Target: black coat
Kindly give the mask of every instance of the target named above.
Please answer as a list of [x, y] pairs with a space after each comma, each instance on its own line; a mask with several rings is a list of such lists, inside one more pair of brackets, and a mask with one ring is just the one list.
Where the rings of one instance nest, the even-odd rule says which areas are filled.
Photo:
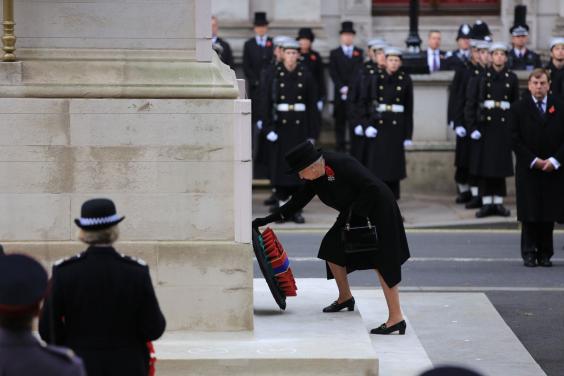
[[331, 50], [329, 61], [329, 72], [334, 84], [334, 115], [335, 117], [339, 116], [339, 112], [346, 112], [347, 108], [346, 104], [346, 100], [342, 100], [340, 90], [341, 88], [346, 86], [350, 88], [358, 72], [362, 68], [363, 60], [363, 50], [354, 46], [352, 57], [350, 58], [345, 55], [340, 45], [335, 49]]
[[[299, 63], [294, 71], [290, 72], [281, 64], [279, 69], [274, 69], [273, 78], [265, 82], [263, 106], [261, 113], [265, 113], [264, 133], [265, 137], [270, 131], [275, 131], [279, 138], [275, 143], [265, 140], [265, 146], [268, 150], [269, 170], [270, 178], [274, 186], [297, 186], [302, 184], [296, 176], [285, 173], [289, 168], [284, 157], [290, 149], [308, 139], [314, 139], [319, 128], [317, 124], [318, 118], [318, 111], [316, 105], [317, 97], [316, 86], [313, 78], [308, 70]], [[302, 103], [306, 105], [306, 111], [277, 111], [276, 106], [283, 103], [290, 104]]]
[[[370, 124], [378, 130], [376, 138], [367, 138], [365, 142], [364, 165], [377, 177], [385, 181], [397, 181], [406, 178], [406, 166], [404, 144], [404, 140], [411, 140], [413, 135], [413, 85], [409, 75], [401, 70], [391, 75], [384, 71], [371, 76], [369, 91], [369, 97], [365, 100], [370, 118]], [[398, 105], [404, 105], [404, 112], [400, 113], [388, 112], [378, 112], [374, 109], [377, 104]]]
[[130, 375], [144, 376], [148, 374], [149, 356], [146, 342], [158, 339], [164, 332], [166, 324], [155, 295], [148, 268], [144, 262], [119, 254], [113, 247], [90, 247], [85, 252], [55, 264], [52, 276], [52, 291], [45, 304], [39, 323], [39, 333], [45, 341], [69, 347], [83, 359], [88, 376], [112, 376]]
[[547, 110], [543, 118], [538, 110], [530, 95], [515, 103], [511, 111], [511, 123], [513, 147], [516, 157], [516, 178], [517, 212], [518, 220], [528, 222], [564, 222], [564, 167], [549, 173], [530, 168], [531, 164], [535, 158], [547, 159], [553, 157], [564, 166], [564, 103], [552, 95], [548, 95]]
[[487, 109], [482, 107], [484, 100], [505, 101], [512, 103], [519, 99], [519, 83], [516, 75], [512, 72], [505, 69], [499, 72], [489, 68], [478, 76], [471, 78], [467, 90], [467, 100], [465, 106], [465, 117], [469, 135], [475, 130], [480, 131], [482, 137], [478, 140], [471, 140], [473, 150], [470, 162], [470, 171], [473, 175], [486, 178], [501, 178], [513, 175], [513, 165], [511, 149], [511, 137], [509, 127], [509, 111], [499, 108]]
[[[439, 71], [443, 71], [452, 69], [449, 66], [449, 62], [447, 62], [447, 52], [443, 51], [444, 50], [439, 50], [439, 62], [440, 66], [439, 67]], [[427, 61], [428, 55], [426, 54], [428, 54], [427, 50], [424, 50], [425, 60], [427, 68], [427, 72], [429, 73], [431, 72], [431, 68], [428, 64], [428, 59]]]
[[[401, 281], [401, 266], [410, 256], [401, 214], [393, 194], [387, 186], [373, 175], [355, 159], [347, 155], [337, 153], [323, 152], [326, 164], [333, 172], [333, 178], [325, 175], [313, 181], [307, 181], [301, 190], [293, 196], [289, 202], [280, 208], [278, 212], [286, 218], [306, 206], [316, 194], [323, 203], [339, 212], [336, 222], [322, 240], [319, 251], [318, 258], [346, 267], [348, 272], [359, 270], [377, 268], [382, 275], [388, 286], [393, 287]], [[361, 254], [354, 256], [347, 256], [344, 252], [341, 231], [346, 222], [350, 208], [353, 214], [353, 223], [359, 224], [369, 217], [377, 229], [381, 250], [373, 254]], [[334, 278], [327, 266], [327, 279]]]
[[307, 53], [301, 53], [299, 60], [305, 67], [309, 70], [313, 77], [317, 86], [317, 91], [319, 99], [321, 100], [326, 98], [326, 88], [323, 70], [323, 63], [322, 59], [320, 55], [317, 51], [311, 50]]
[[232, 70], [234, 66], [234, 62], [232, 50], [228, 42], [227, 42], [221, 38], [217, 37], [216, 42], [215, 42], [219, 47], [215, 49], [222, 62], [226, 64], [232, 68]]
[[508, 61], [507, 65], [510, 70], [524, 70], [531, 71], [536, 68], [540, 68], [542, 64], [541, 62], [540, 55], [532, 51], [527, 49], [523, 57], [517, 57], [514, 49], [512, 48], [508, 54]]
[[265, 47], [262, 47], [257, 44], [255, 36], [245, 42], [243, 50], [243, 68], [246, 80], [250, 90], [249, 96], [251, 99], [255, 99], [255, 92], [258, 88], [260, 83], [260, 75], [263, 69], [272, 61], [273, 55], [273, 45], [272, 38], [268, 37]]
[[444, 62], [442, 65], [441, 70], [455, 70], [466, 67], [465, 66], [470, 60], [459, 50], [455, 50], [446, 52]]
[[558, 69], [556, 68], [551, 60], [545, 69], [548, 69], [550, 73], [551, 85], [551, 94], [559, 98], [564, 99], [564, 68]]

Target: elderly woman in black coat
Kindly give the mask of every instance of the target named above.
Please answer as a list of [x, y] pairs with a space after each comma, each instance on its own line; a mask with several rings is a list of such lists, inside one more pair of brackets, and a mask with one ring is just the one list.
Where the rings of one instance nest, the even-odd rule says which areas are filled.
[[[375, 177], [355, 159], [346, 155], [316, 150], [310, 142], [304, 142], [293, 149], [285, 156], [291, 172], [297, 172], [306, 183], [300, 191], [293, 196], [291, 200], [272, 214], [264, 218], [258, 218], [253, 221], [253, 227], [257, 228], [271, 222], [290, 217], [309, 203], [316, 194], [322, 202], [340, 212], [335, 223], [325, 236], [321, 244], [318, 257], [326, 261], [328, 279], [335, 278], [339, 292], [339, 298], [322, 312], [337, 312], [343, 309], [354, 310], [355, 302], [348, 283], [347, 274], [356, 270], [375, 269], [384, 292], [389, 312], [388, 320], [379, 327], [371, 330], [371, 334], [389, 334], [397, 331], [401, 334], [405, 333], [406, 325], [400, 307], [398, 284], [401, 280], [401, 266], [410, 256], [408, 246], [400, 212], [393, 194], [386, 185]], [[366, 223], [366, 217], [375, 225], [379, 241], [379, 250], [372, 252], [346, 253], [341, 234], [349, 216], [352, 212], [351, 223]]]

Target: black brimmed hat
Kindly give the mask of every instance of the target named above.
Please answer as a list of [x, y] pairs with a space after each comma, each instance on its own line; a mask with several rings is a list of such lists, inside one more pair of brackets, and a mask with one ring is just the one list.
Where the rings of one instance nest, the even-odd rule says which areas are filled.
[[516, 5], [514, 12], [514, 21], [513, 25], [510, 29], [511, 36], [527, 36], [529, 32], [529, 27], [526, 23], [527, 6], [523, 5]]
[[47, 291], [48, 283], [48, 278], [47, 273], [40, 263], [28, 256], [16, 254], [2, 256], [0, 263], [0, 314], [7, 316], [17, 317], [34, 313], [38, 308], [38, 303], [44, 298]]
[[83, 203], [81, 210], [81, 217], [76, 219], [75, 220], [75, 224], [82, 229], [87, 230], [99, 230], [111, 227], [121, 222], [125, 217], [117, 214], [115, 205], [112, 200], [104, 198], [98, 198], [89, 200]]
[[341, 27], [340, 34], [345, 33], [349, 33], [356, 34], [356, 32], [354, 28], [354, 23], [351, 21], [345, 21], [341, 23]]
[[290, 168], [287, 172], [289, 174], [298, 172], [309, 166], [320, 158], [322, 154], [320, 149], [316, 149], [312, 143], [308, 141], [306, 141], [300, 144], [299, 144], [292, 149], [285, 155], [285, 159]]
[[296, 39], [298, 40], [303, 38], [308, 39], [312, 42], [314, 41], [315, 37], [315, 36], [311, 28], [300, 28], [298, 32], [298, 35]]
[[269, 23], [267, 19], [267, 15], [266, 12], [255, 12], [254, 15], [254, 23], [253, 21], [254, 26], [267, 26]]

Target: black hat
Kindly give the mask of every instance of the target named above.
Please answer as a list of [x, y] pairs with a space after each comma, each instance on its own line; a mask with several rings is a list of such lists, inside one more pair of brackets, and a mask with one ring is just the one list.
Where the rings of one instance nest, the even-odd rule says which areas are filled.
[[254, 17], [254, 26], [265, 26], [269, 24], [269, 23], [266, 17], [268, 17], [267, 16], [266, 12], [255, 12]]
[[516, 5], [514, 12], [514, 21], [513, 25], [510, 29], [511, 36], [527, 36], [529, 31], [529, 27], [526, 23], [527, 6], [523, 5]]
[[122, 221], [125, 217], [117, 214], [115, 205], [110, 199], [100, 198], [89, 200], [83, 203], [81, 210], [81, 217], [76, 219], [75, 220], [75, 224], [79, 227], [85, 230], [101, 230], [116, 225]]
[[44, 297], [46, 293], [48, 285], [48, 278], [47, 273], [40, 263], [28, 256], [17, 254], [2, 256], [0, 263], [0, 315], [18, 316], [32, 313], [38, 308], [38, 304]]
[[440, 366], [425, 372], [419, 376], [481, 376], [481, 374], [469, 369], [465, 368], [450, 366]]
[[467, 24], [463, 24], [459, 27], [456, 39], [457, 40], [461, 38], [463, 38], [470, 39], [471, 35], [472, 28], [471, 25]]
[[471, 39], [478, 40], [484, 40], [490, 42], [492, 41], [491, 34], [488, 25], [484, 22], [480, 20], [477, 20], [471, 29]]
[[356, 32], [354, 29], [354, 23], [351, 21], [345, 21], [341, 23], [341, 27], [340, 34], [345, 33], [349, 33], [356, 34]]
[[318, 160], [322, 155], [321, 150], [315, 148], [311, 142], [307, 141], [299, 144], [285, 154], [285, 159], [290, 168], [286, 173], [294, 173], [298, 172], [307, 167]]
[[300, 28], [298, 32], [298, 35], [296, 39], [298, 40], [303, 38], [308, 39], [312, 42], [314, 41], [315, 37], [315, 36], [311, 28]]

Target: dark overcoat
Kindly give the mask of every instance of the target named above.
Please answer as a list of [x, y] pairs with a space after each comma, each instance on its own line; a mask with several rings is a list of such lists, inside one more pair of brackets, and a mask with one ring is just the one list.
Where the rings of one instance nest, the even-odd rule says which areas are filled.
[[[388, 187], [354, 158], [345, 154], [322, 152], [326, 165], [332, 172], [312, 181], [307, 181], [300, 191], [293, 196], [290, 201], [279, 209], [283, 217], [289, 217], [305, 206], [317, 195], [321, 201], [339, 212], [336, 222], [324, 237], [321, 243], [318, 255], [319, 258], [347, 268], [347, 272], [375, 268], [380, 272], [389, 287], [393, 287], [401, 281], [401, 266], [410, 256], [401, 214], [393, 194]], [[351, 209], [353, 214], [353, 223], [359, 224], [366, 221], [366, 217], [370, 218], [372, 223], [376, 226], [381, 248], [378, 252], [349, 256], [345, 254], [341, 233]], [[331, 271], [327, 266], [327, 279], [333, 278]]]
[[[370, 124], [378, 130], [377, 137], [365, 139], [364, 164], [375, 176], [384, 181], [397, 181], [406, 178], [406, 163], [404, 145], [405, 140], [411, 140], [413, 135], [413, 86], [410, 76], [401, 70], [391, 75], [384, 71], [371, 76], [370, 87], [370, 96], [366, 102], [371, 114]], [[375, 107], [380, 104], [404, 106], [404, 112], [378, 112]]]
[[347, 57], [340, 46], [335, 49], [331, 50], [329, 61], [329, 72], [334, 84], [334, 112], [333, 114], [336, 118], [342, 115], [346, 116], [347, 106], [347, 100], [342, 100], [340, 90], [344, 86], [350, 87], [359, 70], [362, 68], [363, 60], [363, 51], [355, 46], [353, 49], [353, 53], [351, 58]]
[[[302, 184], [295, 175], [287, 174], [288, 166], [284, 157], [287, 152], [297, 145], [309, 139], [314, 139], [316, 134], [318, 117], [316, 104], [317, 98], [316, 86], [312, 76], [306, 68], [300, 64], [291, 72], [286, 69], [283, 64], [275, 71], [274, 78], [266, 83], [264, 103], [264, 111], [266, 118], [264, 132], [266, 136], [271, 130], [277, 133], [279, 139], [275, 142], [266, 141], [264, 147], [268, 148], [269, 170], [271, 181], [274, 186], [297, 186]], [[282, 104], [293, 105], [297, 103], [305, 104], [307, 111], [277, 111], [277, 105]]]
[[326, 98], [326, 89], [324, 73], [323, 63], [321, 55], [315, 50], [311, 50], [306, 53], [301, 52], [299, 60], [311, 73], [317, 86], [318, 98], [321, 100]]
[[511, 124], [513, 147], [516, 157], [516, 173], [517, 219], [524, 222], [564, 222], [564, 167], [549, 173], [530, 167], [535, 158], [547, 159], [553, 157], [564, 166], [564, 103], [552, 95], [548, 96], [547, 111], [545, 115], [541, 115], [530, 94], [515, 104], [511, 111]]
[[516, 75], [507, 69], [497, 72], [493, 68], [489, 68], [480, 75], [472, 78], [467, 89], [467, 100], [465, 106], [465, 117], [469, 135], [476, 129], [481, 133], [481, 139], [471, 141], [476, 152], [472, 152], [470, 163], [470, 174], [485, 178], [501, 178], [513, 176], [513, 165], [511, 147], [511, 136], [509, 126], [509, 110], [504, 110], [499, 107], [488, 109], [483, 107], [484, 101], [491, 100], [498, 102], [503, 101], [513, 103], [519, 99], [519, 83]]
[[564, 67], [559, 69], [555, 66], [551, 60], [546, 67], [550, 74], [551, 85], [550, 90], [551, 88], [551, 94], [559, 98], [564, 98]]
[[457, 70], [464, 67], [469, 61], [465, 54], [460, 50], [454, 50], [449, 52], [445, 55], [444, 70]]
[[[263, 69], [269, 65], [273, 58], [273, 42], [271, 37], [267, 38], [266, 46], [262, 47], [258, 45], [255, 36], [246, 41], [243, 48], [243, 68], [249, 91], [249, 98], [254, 101], [256, 100], [260, 83], [260, 75]], [[255, 106], [253, 103], [253, 121], [256, 121], [256, 113]]]
[[220, 59], [223, 63], [229, 65], [233, 70], [234, 66], [234, 62], [233, 55], [231, 47], [229, 43], [223, 39], [219, 37], [218, 36], [215, 43], [219, 45], [220, 47], [217, 52]]
[[51, 295], [47, 298], [39, 322], [39, 333], [46, 342], [69, 347], [83, 359], [88, 376], [144, 376], [148, 374], [149, 364], [149, 353], [146, 342], [158, 339], [165, 330], [165, 319], [159, 307], [150, 276], [148, 266], [142, 261], [121, 255], [113, 247], [89, 247], [86, 251], [68, 259], [58, 262], [53, 266]]
[[540, 68], [542, 64], [541, 62], [540, 55], [532, 51], [527, 49], [523, 57], [517, 57], [514, 49], [511, 49], [508, 54], [508, 68], [512, 70], [524, 70], [531, 71], [536, 68]]

